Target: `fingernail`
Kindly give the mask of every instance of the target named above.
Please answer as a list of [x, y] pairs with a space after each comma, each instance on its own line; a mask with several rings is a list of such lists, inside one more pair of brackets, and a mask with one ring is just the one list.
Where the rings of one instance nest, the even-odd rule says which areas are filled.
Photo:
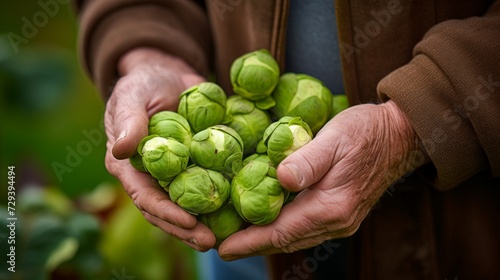
[[288, 173], [293, 176], [294, 179], [296, 183], [300, 186], [302, 186], [303, 177], [299, 169], [295, 164], [291, 163], [287, 163], [282, 166], [288, 170], [287, 174]]
[[237, 257], [233, 255], [223, 255], [225, 256], [221, 256], [221, 260], [222, 259], [225, 261], [232, 261], [237, 259]]
[[127, 133], [126, 129], [125, 131], [122, 131], [119, 136], [116, 140], [115, 143], [121, 140], [126, 137]]
[[198, 241], [194, 238], [190, 238], [192, 239], [189, 239], [189, 242], [195, 245], [198, 245]]

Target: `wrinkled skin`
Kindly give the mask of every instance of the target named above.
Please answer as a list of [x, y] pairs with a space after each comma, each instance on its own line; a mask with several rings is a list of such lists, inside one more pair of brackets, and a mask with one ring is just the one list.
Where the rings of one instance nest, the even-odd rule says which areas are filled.
[[278, 178], [285, 188], [293, 192], [302, 190], [292, 202], [284, 206], [278, 218], [271, 224], [264, 226], [253, 226], [232, 235], [221, 244], [218, 250], [221, 257], [226, 260], [231, 260], [249, 256], [295, 251], [317, 245], [326, 240], [350, 236], [359, 228], [360, 224], [388, 187], [402, 175], [427, 161], [425, 154], [421, 151], [418, 140], [413, 129], [402, 113], [393, 102], [378, 105], [369, 104], [354, 106], [344, 111], [328, 122], [312, 141], [289, 156], [278, 167]]
[[[326, 240], [352, 235], [375, 204], [393, 181], [427, 161], [412, 127], [404, 115], [391, 100], [381, 105], [368, 104], [354, 106], [345, 110], [328, 122], [311, 142], [286, 158], [278, 167], [278, 178], [284, 187], [293, 192], [303, 190], [292, 202], [284, 206], [276, 221], [264, 226], [253, 226], [232, 235], [221, 244], [217, 251], [223, 259], [230, 260], [256, 255], [295, 251], [317, 245]], [[211, 231], [194, 217], [170, 201], [166, 193], [161, 190], [150, 175], [135, 170], [126, 159], [134, 154], [138, 143], [147, 133], [148, 117], [161, 110], [176, 110], [179, 94], [189, 87], [204, 80], [182, 61], [150, 49], [137, 49], [124, 56], [120, 62], [119, 71], [122, 76], [107, 103], [105, 122], [108, 137], [106, 163], [108, 170], [121, 181], [127, 193], [149, 222], [179, 239], [196, 250], [205, 251], [215, 246], [215, 237]]]
[[182, 61], [153, 49], [142, 48], [131, 51], [122, 57], [119, 66], [120, 78], [106, 104], [105, 121], [105, 127], [108, 138], [105, 164], [109, 172], [120, 180], [123, 186], [135, 205], [149, 222], [181, 240], [189, 246], [200, 251], [206, 251], [215, 244], [215, 236], [206, 226], [196, 220], [195, 216], [189, 214], [169, 200], [168, 195], [161, 190], [157, 183], [149, 174], [138, 171], [132, 167], [127, 159], [135, 153], [140, 140], [148, 134], [148, 120], [154, 113], [165, 110], [176, 111], [180, 94], [189, 87], [204, 81], [192, 68]]

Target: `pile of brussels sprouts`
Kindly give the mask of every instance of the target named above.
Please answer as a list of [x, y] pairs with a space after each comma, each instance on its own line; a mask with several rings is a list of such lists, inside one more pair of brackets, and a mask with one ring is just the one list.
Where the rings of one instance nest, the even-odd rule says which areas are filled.
[[293, 152], [307, 144], [329, 119], [348, 106], [345, 95], [332, 95], [330, 91], [319, 79], [303, 74], [288, 73], [281, 75], [278, 64], [267, 50], [262, 49], [248, 53], [236, 59], [231, 66], [230, 75], [234, 95], [228, 97], [221, 87], [211, 82], [204, 82], [190, 88], [181, 94], [177, 112], [167, 111], [158, 112], [149, 119], [149, 135], [142, 140], [137, 149], [138, 153], [129, 160], [137, 170], [150, 173], [168, 194], [171, 200], [187, 211], [195, 215], [214, 232], [218, 243], [249, 224], [264, 225], [270, 223], [276, 219], [283, 205], [295, 196], [282, 187], [277, 179], [276, 168], [281, 161]]

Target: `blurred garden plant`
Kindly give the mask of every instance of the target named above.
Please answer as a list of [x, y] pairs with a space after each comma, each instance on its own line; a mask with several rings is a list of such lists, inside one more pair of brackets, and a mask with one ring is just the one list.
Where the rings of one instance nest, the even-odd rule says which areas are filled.
[[[16, 263], [15, 272], [8, 271], [4, 262], [0, 267], [0, 279], [28, 279], [32, 280], [61, 279], [116, 279], [116, 275], [126, 275], [139, 279], [176, 279], [176, 275], [188, 280], [196, 278], [196, 271], [191, 268], [195, 265], [194, 254], [187, 246], [165, 234], [159, 229], [148, 224], [118, 185], [102, 184], [89, 194], [74, 199], [70, 199], [56, 187], [23, 187], [17, 197], [18, 204], [16, 208], [17, 225], [16, 230]], [[5, 221], [9, 218], [6, 205], [1, 205], [0, 218]], [[9, 244], [1, 241], [0, 246], [2, 252], [7, 252]], [[168, 252], [163, 248], [169, 248]]]

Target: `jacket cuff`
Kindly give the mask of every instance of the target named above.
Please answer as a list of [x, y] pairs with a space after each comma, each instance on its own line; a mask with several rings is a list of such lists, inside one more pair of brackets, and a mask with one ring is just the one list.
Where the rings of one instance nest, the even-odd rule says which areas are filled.
[[[188, 9], [183, 8], [178, 14], [175, 9], [169, 9], [157, 4], [126, 5], [118, 9], [110, 10], [101, 9], [101, 14], [94, 11], [88, 13], [94, 18], [86, 18], [83, 14], [82, 25], [82, 31], [79, 38], [81, 51], [85, 65], [90, 76], [105, 99], [109, 97], [115, 83], [119, 77], [117, 67], [119, 59], [128, 51], [138, 47], [151, 47], [159, 49], [167, 53], [181, 58], [193, 67], [202, 75], [208, 75], [209, 67], [208, 55], [211, 49], [209, 32], [205, 29], [209, 24], [203, 24], [202, 18], [206, 19], [200, 10], [192, 7]], [[192, 17], [198, 23], [182, 24], [187, 20]], [[85, 7], [90, 10], [94, 7]]]
[[456, 100], [449, 100], [458, 97], [449, 80], [439, 67], [428, 57], [423, 54], [415, 55], [411, 62], [388, 75], [379, 84], [377, 90], [382, 100], [392, 99], [406, 115], [412, 124], [437, 171], [437, 176], [434, 180], [435, 187], [441, 190], [447, 190], [459, 184], [474, 175], [479, 171], [486, 168], [488, 160], [479, 142], [475, 131], [469, 119], [456, 113], [452, 104], [458, 104]]

